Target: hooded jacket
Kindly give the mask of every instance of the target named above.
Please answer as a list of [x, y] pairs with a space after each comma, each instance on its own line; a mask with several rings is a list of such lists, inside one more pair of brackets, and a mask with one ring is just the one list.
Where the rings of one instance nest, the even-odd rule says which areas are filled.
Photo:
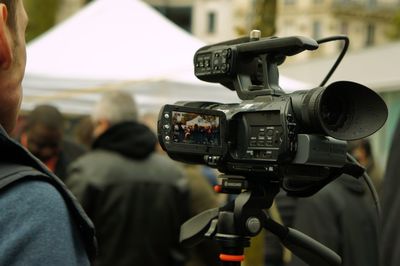
[[78, 159], [70, 168], [67, 183], [95, 224], [99, 246], [99, 254], [95, 265], [176, 265], [183, 260], [179, 242], [179, 232], [180, 226], [187, 217], [187, 194], [185, 181], [181, 171], [174, 162], [167, 157], [155, 153], [156, 137], [146, 126], [133, 122], [125, 122], [113, 126], [96, 139], [90, 152]]

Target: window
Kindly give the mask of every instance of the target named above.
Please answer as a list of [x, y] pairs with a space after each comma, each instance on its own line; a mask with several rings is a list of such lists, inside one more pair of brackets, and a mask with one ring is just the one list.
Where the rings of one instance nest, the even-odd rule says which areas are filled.
[[349, 24], [347, 22], [343, 21], [342, 23], [341, 21], [340, 28], [340, 33], [346, 35], [350, 34], [349, 33]]
[[367, 3], [368, 6], [371, 7], [375, 7], [377, 5], [377, 1], [375, 0], [368, 0]]
[[192, 7], [182, 7], [160, 6], [155, 6], [154, 8], [156, 9], [166, 17], [173, 22], [185, 30], [189, 32], [191, 32]]
[[313, 24], [313, 38], [315, 39], [319, 39], [321, 36], [321, 22], [319, 21], [314, 21]]
[[367, 31], [366, 42], [366, 46], [370, 46], [374, 45], [375, 41], [375, 25], [371, 24], [368, 24], [367, 27]]
[[210, 34], [211, 34], [215, 33], [216, 29], [216, 16], [215, 12], [209, 12], [208, 15], [207, 23], [208, 22], [207, 28], [207, 32]]
[[284, 0], [284, 5], [294, 5], [296, 1], [294, 0]]

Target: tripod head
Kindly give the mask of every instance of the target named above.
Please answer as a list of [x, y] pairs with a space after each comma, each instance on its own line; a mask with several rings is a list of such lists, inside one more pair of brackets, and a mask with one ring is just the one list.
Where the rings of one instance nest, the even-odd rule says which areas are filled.
[[190, 246], [196, 244], [206, 238], [212, 238], [220, 244], [222, 251], [220, 255], [220, 259], [224, 265], [239, 266], [244, 259], [243, 253], [245, 248], [250, 246], [250, 238], [257, 235], [264, 228], [279, 237], [283, 245], [308, 264], [312, 266], [337, 266], [341, 265], [341, 258], [334, 252], [308, 236], [294, 229], [286, 227], [276, 222], [270, 218], [266, 210], [270, 208], [277, 193], [279, 192], [280, 184], [277, 180], [265, 179], [260, 179], [254, 176], [250, 177], [222, 175], [222, 183], [219, 188], [221, 192], [232, 194], [238, 194], [235, 200], [220, 208], [211, 209], [197, 215], [186, 222], [181, 227], [181, 231], [180, 240], [182, 244]]

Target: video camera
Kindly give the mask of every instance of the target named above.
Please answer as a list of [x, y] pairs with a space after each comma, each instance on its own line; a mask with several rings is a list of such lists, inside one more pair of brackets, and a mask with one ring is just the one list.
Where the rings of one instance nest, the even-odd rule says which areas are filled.
[[[161, 107], [158, 123], [158, 136], [160, 144], [172, 159], [188, 163], [205, 164], [216, 168], [223, 174], [219, 192], [238, 195], [224, 206], [204, 211], [181, 225], [180, 242], [185, 245], [193, 245], [205, 238], [212, 238], [222, 245], [220, 260], [226, 265], [239, 265], [244, 258], [243, 254], [244, 248], [250, 246], [250, 238], [256, 235], [264, 228], [279, 237], [283, 245], [308, 264], [322, 266], [342, 265], [340, 256], [311, 238], [296, 230], [285, 226], [271, 219], [268, 211], [281, 187], [291, 196], [304, 197], [312, 195], [343, 173], [359, 177], [365, 172], [347, 153], [347, 141], [363, 138], [372, 134], [382, 127], [386, 120], [388, 111], [384, 101], [372, 90], [358, 83], [347, 81], [337, 81], [325, 87], [325, 83], [338, 65], [348, 47], [348, 37], [336, 36], [316, 41], [310, 38], [296, 36], [280, 38], [272, 37], [262, 39], [259, 31], [252, 31], [250, 36], [203, 47], [196, 52], [194, 58], [194, 73], [200, 79], [207, 82], [219, 83], [231, 90], [235, 90], [242, 102], [229, 104], [213, 102], [179, 102]], [[320, 86], [310, 90], [301, 90], [288, 94], [279, 87], [278, 65], [283, 63], [286, 57], [295, 55], [306, 50], [316, 50], [320, 44], [333, 40], [344, 40], [345, 44], [336, 62]]]
[[[173, 105], [165, 105], [160, 111], [158, 125], [158, 135], [161, 146], [172, 159], [189, 163], [205, 164], [217, 168], [223, 173], [231, 175], [248, 175], [279, 180], [286, 179], [287, 183], [312, 182], [328, 179], [332, 169], [341, 169], [346, 163], [346, 155], [347, 141], [366, 137], [374, 133], [385, 123], [387, 116], [387, 108], [383, 100], [372, 90], [358, 83], [347, 81], [335, 82], [326, 87], [321, 86], [310, 90], [302, 90], [287, 94], [279, 86], [278, 65], [282, 64], [287, 56], [292, 56], [306, 50], [315, 50], [320, 46], [316, 41], [310, 38], [296, 36], [279, 38], [260, 38], [260, 33], [254, 30], [249, 38], [241, 38], [201, 48], [194, 54], [194, 74], [200, 79], [207, 82], [219, 83], [231, 90], [235, 90], [242, 102], [231, 104], [208, 102], [178, 102]], [[303, 196], [298, 188], [291, 190], [287, 187], [295, 196]]]

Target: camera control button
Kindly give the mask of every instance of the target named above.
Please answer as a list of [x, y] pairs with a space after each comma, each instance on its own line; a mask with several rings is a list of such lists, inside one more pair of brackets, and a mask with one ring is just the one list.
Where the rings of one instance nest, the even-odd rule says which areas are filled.
[[294, 120], [293, 115], [289, 113], [288, 115], [287, 113], [287, 121], [289, 122], [293, 122]]
[[232, 54], [232, 50], [229, 48], [225, 51], [227, 51], [226, 56], [226, 58], [230, 58]]
[[164, 116], [165, 119], [169, 119], [170, 117], [168, 113], [165, 113]]
[[288, 123], [288, 128], [289, 130], [293, 130], [296, 126], [296, 123]]
[[250, 234], [255, 235], [259, 233], [261, 231], [262, 227], [261, 222], [258, 218], [254, 217], [251, 217], [247, 219], [246, 224], [246, 228]]
[[170, 129], [170, 125], [169, 124], [165, 124], [164, 127], [164, 129], [168, 129], [166, 130]]
[[169, 136], [165, 136], [165, 140], [168, 141], [170, 141], [170, 137]]

